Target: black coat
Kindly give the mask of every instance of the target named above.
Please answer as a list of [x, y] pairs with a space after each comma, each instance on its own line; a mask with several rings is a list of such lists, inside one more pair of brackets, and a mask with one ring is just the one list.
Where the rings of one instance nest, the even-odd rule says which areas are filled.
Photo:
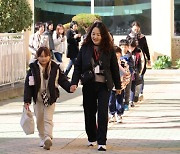
[[75, 58], [77, 57], [79, 50], [79, 43], [81, 40], [81, 38], [76, 38], [75, 40], [74, 35], [78, 33], [74, 31], [70, 29], [69, 29], [66, 34], [67, 38], [67, 58], [71, 58], [69, 59]]
[[[31, 99], [33, 98], [33, 101], [36, 103], [38, 92], [39, 91], [41, 86], [40, 69], [38, 63], [37, 63], [38, 61], [37, 60], [29, 65], [30, 68], [27, 73], [26, 80], [25, 78], [24, 95], [24, 102], [27, 103], [31, 103]], [[67, 78], [61, 71], [58, 64], [53, 61], [51, 61], [51, 66], [50, 75], [48, 83], [48, 87], [50, 95], [49, 102], [50, 106], [52, 104], [56, 101], [59, 96], [59, 92], [58, 88], [55, 87], [55, 83], [57, 72], [58, 69], [59, 71], [58, 84], [64, 89], [68, 92], [70, 93], [70, 88], [71, 84], [70, 83], [67, 79]], [[32, 86], [29, 85], [29, 76], [32, 76], [33, 74], [35, 84]]]
[[[121, 85], [120, 78], [119, 69], [116, 55], [114, 51], [113, 50], [108, 53], [102, 53], [101, 57], [100, 55], [100, 60], [102, 61], [102, 65], [104, 70], [105, 79], [108, 89], [108, 90], [112, 90], [114, 84], [116, 89], [121, 89]], [[90, 45], [84, 45], [82, 46], [78, 55], [77, 60], [74, 67], [74, 71], [72, 79], [72, 84], [77, 86], [80, 79], [80, 75], [84, 72], [92, 69], [91, 59], [92, 59], [94, 49], [92, 44]]]

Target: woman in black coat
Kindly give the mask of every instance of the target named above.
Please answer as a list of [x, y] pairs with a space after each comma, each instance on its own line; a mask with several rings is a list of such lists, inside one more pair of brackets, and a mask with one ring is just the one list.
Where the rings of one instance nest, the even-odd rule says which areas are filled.
[[79, 43], [81, 40], [81, 34], [78, 34], [78, 30], [77, 32], [78, 27], [78, 23], [76, 21], [72, 21], [70, 25], [70, 29], [68, 30], [66, 34], [67, 40], [67, 58], [71, 58], [70, 59], [69, 63], [66, 69], [64, 75], [65, 73], [66, 77], [71, 69], [72, 65], [74, 65], [75, 62], [79, 51]]
[[[113, 47], [113, 45], [106, 27], [102, 22], [95, 22], [89, 30], [78, 55], [73, 74], [72, 81], [72, 86], [77, 87], [80, 79], [82, 80], [83, 88], [82, 93], [83, 91], [83, 104], [85, 119], [85, 127], [88, 138], [88, 146], [94, 146], [97, 140], [98, 146], [98, 151], [106, 151], [106, 142], [108, 118], [108, 103], [111, 90], [115, 86], [117, 94], [121, 92], [121, 85], [118, 65], [116, 56]], [[87, 75], [89, 71], [94, 73], [94, 77], [90, 78], [91, 74]], [[96, 112], [97, 114], [97, 122], [96, 119]], [[84, 79], [83, 77], [84, 74]]]

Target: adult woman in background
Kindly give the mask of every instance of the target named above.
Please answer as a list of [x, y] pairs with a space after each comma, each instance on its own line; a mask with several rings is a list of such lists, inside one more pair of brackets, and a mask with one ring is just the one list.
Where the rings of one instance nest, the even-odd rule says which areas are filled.
[[[85, 127], [88, 138], [88, 146], [94, 146], [97, 140], [98, 146], [98, 151], [106, 151], [107, 130], [108, 118], [108, 105], [110, 93], [114, 84], [117, 93], [121, 93], [121, 85], [118, 65], [116, 55], [113, 48], [113, 43], [110, 38], [108, 31], [104, 24], [101, 22], [95, 22], [90, 28], [85, 39], [84, 40], [76, 61], [72, 79], [72, 86], [77, 87], [81, 76], [86, 76], [85, 74], [94, 70], [95, 77], [83, 82], [82, 82], [83, 86], [83, 104], [85, 119]], [[97, 124], [96, 121], [96, 112], [97, 114]]]
[[[65, 52], [66, 48], [66, 39], [64, 26], [62, 24], [58, 24], [55, 31], [54, 31], [53, 35], [53, 39], [55, 47], [54, 54], [57, 61], [61, 63], [60, 66], [61, 66], [62, 66], [62, 57]], [[61, 70], [64, 70], [63, 67], [61, 67], [63, 69]]]
[[52, 39], [53, 31], [53, 22], [51, 21], [47, 21], [45, 24], [45, 30], [44, 35], [47, 35], [49, 40], [49, 48], [51, 52], [51, 58], [54, 59], [53, 49], [54, 50], [55, 49], [54, 44], [53, 37]]
[[138, 100], [138, 95], [139, 95], [139, 100], [142, 100], [143, 98], [144, 81], [144, 75], [146, 71], [146, 64], [151, 65], [150, 56], [149, 50], [147, 42], [145, 35], [144, 36], [141, 32], [140, 25], [137, 21], [134, 21], [131, 26], [131, 31], [128, 35], [126, 39], [128, 40], [133, 39], [136, 41], [137, 47], [141, 49], [143, 53], [145, 62], [144, 63], [144, 64], [141, 77], [142, 77], [142, 81], [143, 81], [141, 85], [140, 86], [139, 94], [138, 94], [136, 98], [135, 99], [137, 102]]
[[36, 53], [39, 48], [43, 46], [46, 47], [50, 48], [49, 47], [49, 41], [48, 37], [43, 34], [44, 33], [44, 29], [45, 27], [44, 23], [40, 22], [37, 22], [35, 25], [35, 33], [30, 36], [29, 43], [29, 50], [31, 53], [31, 55], [30, 62], [34, 61], [34, 60], [36, 57]]
[[64, 74], [67, 75], [68, 75], [68, 74], [71, 69], [72, 65], [74, 65], [75, 62], [79, 51], [79, 43], [81, 40], [81, 34], [78, 33], [78, 23], [75, 21], [71, 21], [70, 25], [70, 29], [68, 30], [66, 34], [67, 38], [67, 58], [71, 58], [70, 59], [69, 63], [66, 69]]

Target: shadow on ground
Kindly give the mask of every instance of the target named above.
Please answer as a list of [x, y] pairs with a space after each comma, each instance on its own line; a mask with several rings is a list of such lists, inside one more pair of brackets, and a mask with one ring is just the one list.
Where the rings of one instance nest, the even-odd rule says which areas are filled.
[[[47, 154], [45, 153], [58, 154], [81, 154], [81, 153], [85, 154], [96, 153], [97, 151], [97, 147], [87, 147], [86, 142], [87, 144], [87, 139], [85, 138], [72, 139], [64, 138], [57, 138], [53, 139], [53, 145], [50, 151], [47, 151], [42, 148], [38, 147], [38, 145], [39, 139], [35, 138], [1, 138], [0, 141], [1, 146], [0, 149], [0, 153], [3, 154], [9, 154], [13, 153], [24, 154], [26, 153], [31, 154], [37, 153], [42, 154], [40, 153]], [[126, 139], [120, 138], [122, 139], [108, 139], [107, 144], [107, 153], [110, 154], [110, 153], [115, 154], [121, 153], [136, 154], [142, 153], [142, 154], [146, 153], [151, 154], [160, 154], [160, 153], [164, 154], [179, 153], [180, 149], [179, 144], [180, 146], [180, 141], [174, 140], [153, 140], [131, 139]]]

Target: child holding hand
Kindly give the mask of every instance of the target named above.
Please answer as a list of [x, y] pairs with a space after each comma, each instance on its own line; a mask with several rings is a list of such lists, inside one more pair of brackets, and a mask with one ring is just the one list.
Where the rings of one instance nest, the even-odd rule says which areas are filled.
[[28, 70], [25, 82], [24, 91], [24, 105], [27, 110], [29, 110], [29, 107], [31, 103], [31, 99], [33, 98], [33, 102], [34, 112], [36, 117], [37, 127], [39, 134], [39, 136], [41, 140], [39, 146], [45, 148], [43, 149], [49, 150], [52, 145], [52, 141], [53, 137], [52, 133], [53, 129], [53, 115], [55, 108], [55, 103], [57, 99], [59, 96], [59, 92], [58, 87], [59, 85], [68, 92], [70, 93], [75, 91], [77, 89], [74, 87], [72, 87], [66, 76], [63, 74], [59, 66], [56, 62], [51, 59], [51, 54], [50, 50], [46, 47], [40, 47], [37, 51], [36, 55], [37, 59], [29, 65], [30, 69]]

